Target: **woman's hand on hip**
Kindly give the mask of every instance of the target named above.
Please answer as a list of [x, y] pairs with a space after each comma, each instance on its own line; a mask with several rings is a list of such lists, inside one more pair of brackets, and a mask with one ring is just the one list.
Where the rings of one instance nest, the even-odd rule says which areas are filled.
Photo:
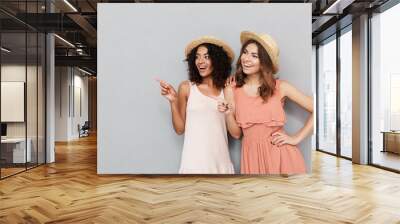
[[295, 146], [296, 145], [300, 142], [298, 138], [294, 136], [290, 136], [284, 133], [278, 132], [276, 132], [272, 134], [271, 142], [273, 145], [282, 146], [286, 144], [293, 145]]

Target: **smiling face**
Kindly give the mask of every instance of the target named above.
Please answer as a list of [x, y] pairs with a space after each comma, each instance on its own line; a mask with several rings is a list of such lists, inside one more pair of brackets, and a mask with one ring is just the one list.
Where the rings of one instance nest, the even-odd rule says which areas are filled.
[[256, 44], [254, 43], [249, 43], [245, 48], [240, 58], [242, 68], [244, 73], [248, 75], [250, 75], [259, 74], [260, 70], [260, 61], [259, 57], [258, 48]]
[[265, 102], [273, 95], [275, 90], [276, 82], [273, 72], [273, 68], [272, 61], [264, 47], [261, 44], [254, 40], [249, 40], [242, 45], [241, 53], [236, 65], [237, 66], [237, 70], [235, 75], [236, 79], [236, 86], [241, 87], [246, 84], [246, 81], [250, 76], [259, 78], [260, 84], [258, 92]]
[[196, 55], [195, 64], [198, 70], [201, 77], [204, 78], [210, 76], [213, 70], [212, 62], [210, 56], [208, 52], [208, 49], [204, 46], [199, 46], [197, 49]]
[[226, 80], [230, 74], [232, 69], [231, 64], [231, 60], [228, 56], [225, 50], [220, 46], [215, 45], [210, 43], [204, 43], [191, 50], [186, 59], [188, 67], [188, 73], [190, 81], [197, 84], [201, 84], [206, 79], [212, 79], [213, 85], [219, 89], [224, 88]]

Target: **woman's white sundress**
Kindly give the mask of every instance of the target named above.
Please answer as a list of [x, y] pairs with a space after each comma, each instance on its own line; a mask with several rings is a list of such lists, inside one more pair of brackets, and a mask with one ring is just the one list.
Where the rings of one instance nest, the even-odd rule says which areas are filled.
[[[179, 173], [182, 174], [234, 174], [234, 169], [230, 157], [228, 146], [227, 129], [226, 130], [225, 116], [223, 113], [219, 112], [217, 108], [218, 104], [217, 100], [201, 93], [196, 84], [191, 83], [186, 112], [186, 118], [184, 142]], [[217, 98], [224, 99], [223, 91], [221, 93]]]

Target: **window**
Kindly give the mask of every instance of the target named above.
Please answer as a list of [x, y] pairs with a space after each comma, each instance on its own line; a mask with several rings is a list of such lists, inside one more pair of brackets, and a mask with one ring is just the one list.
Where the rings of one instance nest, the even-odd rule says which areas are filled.
[[352, 38], [351, 25], [348, 28], [344, 30], [340, 37], [340, 145], [340, 154], [345, 157], [352, 158]]
[[398, 31], [398, 25], [400, 21], [400, 3], [382, 13], [373, 15], [371, 19], [371, 36], [372, 44], [371, 54], [372, 64], [371, 78], [370, 119], [372, 123], [370, 127], [372, 142], [371, 162], [373, 164], [397, 170], [400, 170], [400, 101], [400, 66], [398, 54], [400, 51], [400, 34]]
[[318, 129], [318, 149], [328, 152], [336, 154], [336, 35], [323, 44], [319, 45], [318, 52], [318, 96], [318, 123], [317, 121]]

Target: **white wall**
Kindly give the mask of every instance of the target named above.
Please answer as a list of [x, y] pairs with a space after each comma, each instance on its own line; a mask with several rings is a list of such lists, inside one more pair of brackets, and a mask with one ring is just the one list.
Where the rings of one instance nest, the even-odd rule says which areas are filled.
[[[79, 137], [78, 129], [77, 128], [78, 124], [83, 125], [85, 121], [88, 121], [88, 77], [86, 76], [82, 76], [83, 73], [75, 69], [74, 74], [75, 72], [74, 79], [74, 91], [75, 96], [73, 97], [75, 101], [74, 103], [74, 107], [72, 110], [72, 128], [71, 133], [74, 139]], [[80, 94], [80, 98], [78, 97]], [[81, 107], [80, 109], [79, 111], [79, 107]], [[77, 92], [80, 91], [80, 93]]]
[[[56, 67], [55, 94], [55, 121], [56, 125], [55, 130], [55, 141], [67, 141], [79, 138], [78, 128], [78, 124], [83, 125], [84, 122], [88, 120], [88, 80], [87, 76], [83, 76], [84, 74], [75, 68], [69, 67]], [[82, 105], [81, 112], [80, 114], [76, 105]], [[80, 90], [80, 98], [77, 97], [79, 94], [77, 90]], [[78, 103], [80, 99], [82, 103]]]
[[[18, 137], [18, 138], [27, 136], [30, 140], [31, 146], [30, 144], [32, 159], [32, 161], [36, 162], [36, 157], [39, 158], [39, 163], [44, 163], [44, 144], [45, 146], [44, 138], [45, 132], [44, 127], [45, 123], [44, 112], [45, 89], [44, 84], [44, 76], [41, 66], [35, 66], [13, 63], [11, 64], [3, 64], [1, 67], [1, 81], [12, 82], [24, 82], [26, 86], [26, 108], [24, 105], [22, 109], [26, 114], [26, 121], [22, 122], [7, 122], [7, 137], [11, 138]], [[1, 108], [1, 110], [7, 110], [7, 108]], [[39, 153], [38, 157], [36, 153]]]
[[[31, 66], [25, 67], [25, 63], [24, 65], [18, 64], [6, 64], [1, 66], [1, 81], [4, 82], [14, 82], [14, 81], [27, 83], [26, 82], [26, 68], [28, 72], [28, 74], [32, 74], [33, 69], [34, 69], [37, 69]], [[8, 137], [24, 137], [25, 135], [25, 123], [23, 122], [11, 122], [7, 123], [7, 133]], [[2, 108], [3, 111], [7, 108]], [[35, 70], [35, 74], [36, 74], [36, 70]]]
[[[27, 74], [30, 85], [36, 85], [36, 81], [31, 81], [35, 79], [30, 76], [36, 76], [36, 66], [29, 66], [25, 67], [25, 65], [15, 64], [6, 64], [1, 66], [1, 81], [10, 82], [14, 81], [21, 82], [26, 82], [26, 74]], [[32, 113], [32, 111], [36, 111], [37, 104], [36, 104], [36, 88], [27, 88], [28, 92], [27, 94], [28, 98], [27, 101], [27, 105], [34, 101], [35, 103], [27, 106], [30, 106], [27, 112], [28, 120], [29, 124], [28, 125], [28, 138], [30, 133], [36, 132], [36, 113]], [[7, 122], [7, 133], [8, 137], [25, 137], [25, 130], [26, 122]], [[34, 124], [31, 122], [34, 121]], [[34, 100], [31, 98], [35, 98]]]
[[56, 67], [55, 70], [55, 141], [68, 141], [68, 124], [69, 110], [68, 112], [69, 105], [68, 101], [69, 99], [68, 90], [69, 82], [68, 67]]

